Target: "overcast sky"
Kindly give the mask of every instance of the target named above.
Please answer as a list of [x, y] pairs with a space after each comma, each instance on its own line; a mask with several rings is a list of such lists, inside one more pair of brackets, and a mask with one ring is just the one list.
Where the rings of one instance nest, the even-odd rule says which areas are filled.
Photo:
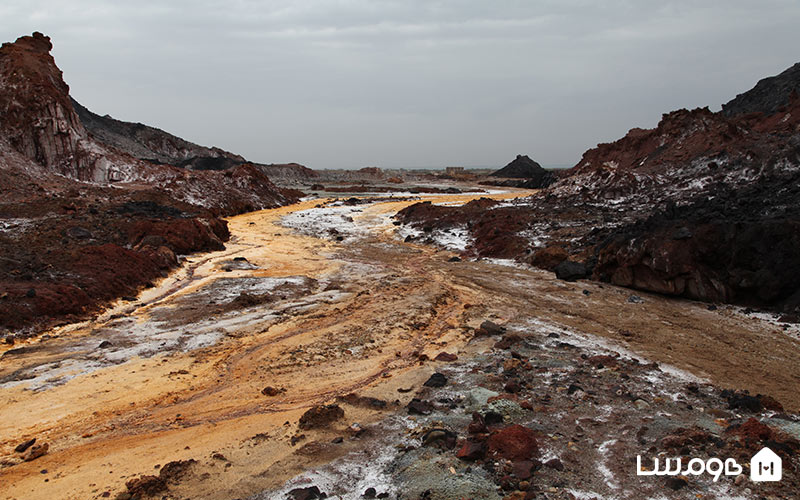
[[156, 126], [194, 142], [222, 147], [259, 162], [299, 162], [314, 168], [447, 166], [501, 166], [518, 154], [528, 154], [544, 165], [575, 164], [586, 149], [621, 137], [632, 127], [654, 127], [664, 112], [684, 107], [710, 106], [712, 111], [765, 76], [777, 74], [800, 59], [800, 2], [794, 0], [632, 1], [429, 1], [425, 0], [277, 1], [69, 1], [3, 0], [0, 4], [0, 38], [8, 42], [37, 30], [51, 36], [56, 60], [75, 99], [97, 113]]

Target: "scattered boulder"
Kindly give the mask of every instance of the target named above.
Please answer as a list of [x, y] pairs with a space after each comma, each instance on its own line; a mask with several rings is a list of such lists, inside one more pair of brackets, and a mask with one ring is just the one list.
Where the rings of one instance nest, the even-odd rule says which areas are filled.
[[132, 479], [126, 482], [126, 487], [130, 495], [135, 498], [145, 496], [154, 496], [168, 490], [166, 482], [161, 477], [150, 475], [144, 475], [137, 478]]
[[727, 400], [730, 409], [744, 410], [755, 413], [760, 412], [763, 408], [761, 401], [757, 396], [752, 396], [746, 391], [724, 390], [721, 393], [721, 397]]
[[665, 481], [665, 486], [670, 489], [677, 491], [686, 486], [687, 486], [688, 482], [684, 478], [680, 477], [667, 477]]
[[422, 442], [424, 446], [429, 446], [434, 445], [446, 449], [451, 449], [455, 447], [457, 435], [453, 432], [447, 429], [439, 428], [434, 428], [425, 433], [422, 438]]
[[478, 440], [468, 439], [463, 445], [456, 454], [456, 457], [462, 460], [473, 461], [483, 459], [486, 453], [486, 441]]
[[27, 452], [23, 458], [24, 461], [32, 461], [48, 453], [49, 447], [49, 443], [44, 443], [39, 445], [33, 444], [27, 451]]
[[435, 361], [452, 362], [457, 360], [458, 356], [454, 354], [452, 354], [445, 352], [440, 352], [434, 359]]
[[574, 281], [585, 278], [590, 274], [585, 264], [570, 260], [565, 260], [556, 266], [554, 270], [557, 278], [566, 281]]
[[556, 245], [552, 245], [534, 251], [531, 260], [531, 264], [536, 267], [547, 270], [552, 271], [560, 264], [568, 259], [569, 255], [567, 251], [561, 246]]
[[436, 388], [445, 386], [447, 383], [447, 377], [442, 374], [437, 372], [431, 375], [431, 376], [423, 385], [427, 387], [431, 387]]
[[539, 451], [535, 433], [532, 429], [515, 424], [504, 428], [491, 434], [487, 442], [487, 449], [488, 455], [494, 458], [502, 458], [513, 461], [518, 460], [529, 460], [538, 456]]
[[322, 499], [327, 498], [327, 493], [321, 492], [317, 486], [310, 486], [312, 487], [301, 488], [297, 488], [289, 491], [289, 495], [292, 500], [311, 500]]
[[272, 386], [268, 386], [263, 389], [262, 389], [261, 393], [266, 396], [273, 397], [285, 392], [285, 389], [281, 388], [276, 388]]
[[487, 336], [502, 335], [506, 330], [506, 328], [488, 320], [483, 322], [475, 332], [476, 336]]
[[329, 404], [327, 405], [318, 405], [311, 408], [302, 415], [299, 422], [299, 429], [308, 429], [324, 427], [344, 417], [344, 412], [337, 404]]
[[32, 438], [32, 439], [26, 441], [19, 444], [15, 447], [14, 451], [18, 453], [22, 453], [24, 452], [29, 448], [36, 442], [36, 438]]
[[[176, 483], [184, 477], [192, 466], [198, 462], [192, 458], [188, 460], [184, 460], [172, 461], [161, 467], [158, 477], [167, 483]], [[215, 452], [214, 457], [221, 456], [223, 460], [227, 460], [221, 454]]]
[[430, 414], [434, 408], [430, 402], [416, 398], [414, 398], [408, 403], [407, 407], [409, 414], [413, 414], [426, 415]]
[[360, 396], [354, 393], [350, 393], [346, 395], [338, 397], [337, 400], [351, 405], [356, 406], [374, 409], [385, 409], [388, 405], [386, 401], [377, 398], [365, 396]]

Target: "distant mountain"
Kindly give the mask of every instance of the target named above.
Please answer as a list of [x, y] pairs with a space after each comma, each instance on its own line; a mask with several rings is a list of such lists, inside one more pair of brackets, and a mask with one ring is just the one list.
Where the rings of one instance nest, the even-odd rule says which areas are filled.
[[512, 178], [531, 178], [540, 177], [548, 172], [538, 163], [530, 158], [526, 155], [517, 155], [515, 159], [504, 167], [488, 175], [495, 177]]
[[541, 188], [550, 184], [554, 178], [553, 174], [545, 169], [538, 163], [530, 158], [526, 155], [517, 155], [516, 158], [504, 167], [488, 175], [491, 177], [510, 179], [519, 179], [522, 181], [500, 182], [501, 183], [493, 182], [490, 184], [496, 184], [530, 188]]
[[759, 112], [769, 115], [776, 113], [782, 108], [786, 107], [789, 103], [792, 93], [800, 93], [800, 63], [796, 63], [778, 75], [762, 79], [750, 90], [739, 95], [727, 103], [722, 105], [722, 114], [729, 117], [755, 112]]

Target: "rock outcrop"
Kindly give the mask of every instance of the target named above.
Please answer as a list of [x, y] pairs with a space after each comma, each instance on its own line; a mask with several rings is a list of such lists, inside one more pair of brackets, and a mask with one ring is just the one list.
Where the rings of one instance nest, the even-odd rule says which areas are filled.
[[0, 49], [0, 133], [16, 151], [53, 171], [72, 178], [92, 180], [95, 160], [84, 145], [88, 136], [69, 100], [69, 89], [50, 54], [52, 48], [51, 39], [36, 31], [32, 36], [23, 36], [13, 43], [4, 43]]
[[552, 172], [542, 168], [540, 164], [530, 158], [526, 155], [517, 155], [515, 159], [504, 167], [488, 175], [491, 177], [511, 179], [520, 179], [521, 182], [512, 183], [517, 187], [522, 187], [535, 189], [545, 187], [551, 183], [555, 178]]
[[82, 125], [97, 141], [137, 158], [159, 164], [167, 164], [201, 170], [225, 170], [247, 161], [242, 157], [215, 147], [209, 148], [195, 144], [156, 128], [139, 123], [120, 121], [107, 115], [101, 116], [91, 111], [70, 97], [70, 101], [78, 116]]
[[722, 114], [730, 117], [750, 113], [763, 113], [767, 115], [772, 115], [785, 108], [793, 93], [800, 93], [800, 63], [796, 63], [778, 75], [762, 79], [750, 90], [737, 96], [727, 103], [722, 105]]
[[[152, 128], [90, 115], [115, 133], [109, 136], [93, 125], [87, 129], [80, 116], [90, 112], [71, 100], [68, 87], [50, 52], [52, 45], [49, 38], [38, 32], [0, 46], [0, 264], [0, 334], [24, 335], [55, 323], [89, 316], [110, 300], [135, 295], [180, 263], [177, 255], [222, 249], [229, 236], [226, 222], [218, 217], [292, 203], [301, 193], [276, 187], [258, 166], [244, 162], [243, 158], [214, 149], [204, 148]], [[191, 170], [205, 157], [234, 162], [225, 170]], [[192, 164], [172, 165], [144, 161], [152, 153], [155, 161], [189, 159]]]
[[[560, 175], [554, 185], [523, 201], [477, 210], [469, 204], [461, 207], [408, 206], [397, 218], [418, 228], [444, 229], [458, 225], [466, 226], [473, 239], [465, 255], [508, 258], [556, 271], [568, 280], [584, 274], [622, 286], [705, 301], [776, 307], [795, 312], [800, 305], [800, 256], [797, 237], [800, 215], [794, 208], [800, 204], [800, 100], [794, 89], [798, 64], [777, 77], [759, 82], [755, 89], [738, 97], [723, 112], [715, 113], [706, 108], [666, 113], [655, 129], [634, 129], [618, 141], [588, 150], [576, 166]], [[577, 263], [584, 265], [579, 274], [565, 272]]]
[[[69, 95], [69, 88], [50, 53], [52, 44], [49, 38], [37, 32], [32, 35], [20, 37], [16, 42], [3, 44], [0, 50], [0, 136], [7, 140], [12, 149], [49, 171], [74, 180], [99, 184], [113, 183], [158, 186], [182, 201], [211, 209], [216, 213], [226, 215], [254, 209], [276, 207], [296, 200], [299, 193], [276, 188], [261, 169], [244, 165], [244, 158], [218, 149], [198, 146], [154, 128], [98, 116], [73, 101]], [[188, 172], [180, 167], [191, 167], [201, 171]]]

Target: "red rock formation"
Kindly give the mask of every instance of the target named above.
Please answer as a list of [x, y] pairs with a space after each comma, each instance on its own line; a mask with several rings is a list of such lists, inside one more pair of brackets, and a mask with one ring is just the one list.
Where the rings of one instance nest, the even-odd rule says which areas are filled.
[[0, 49], [0, 105], [0, 113], [3, 117], [0, 127], [0, 133], [19, 152], [44, 166], [69, 177], [91, 179], [92, 161], [79, 143], [87, 139], [87, 134], [69, 100], [69, 89], [49, 52], [53, 48], [49, 38], [36, 31], [32, 36], [22, 36], [14, 43], [4, 43]]
[[[226, 222], [216, 217], [287, 204], [296, 200], [302, 193], [277, 188], [257, 166], [245, 163], [225, 171], [193, 171], [169, 165], [158, 165], [140, 160], [110, 144], [100, 143], [84, 128], [69, 97], [69, 89], [49, 52], [52, 46], [48, 37], [36, 33], [0, 46], [0, 215], [0, 336], [10, 331], [21, 334], [96, 312], [107, 301], [139, 292], [179, 263], [176, 254], [222, 249], [229, 236]], [[172, 136], [174, 145], [201, 148]], [[134, 137], [129, 142], [134, 143], [142, 137]]]

